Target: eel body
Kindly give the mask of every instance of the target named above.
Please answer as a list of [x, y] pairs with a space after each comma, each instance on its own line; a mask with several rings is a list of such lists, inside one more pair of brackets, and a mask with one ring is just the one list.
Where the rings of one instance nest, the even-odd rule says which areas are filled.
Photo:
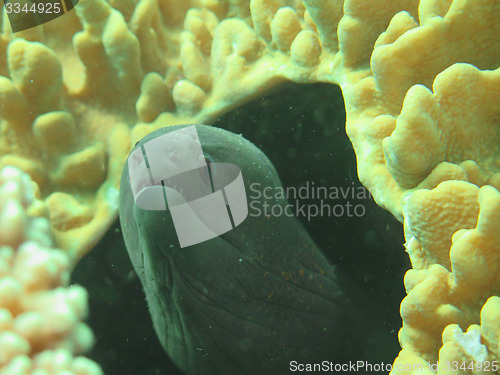
[[[193, 159], [193, 170], [207, 164], [215, 181], [226, 163], [237, 166], [242, 177], [248, 208], [254, 203], [285, 207], [287, 199], [268, 194], [257, 195], [256, 189], [282, 187], [274, 167], [262, 151], [241, 136], [215, 127], [196, 125], [197, 140], [191, 137], [174, 137], [168, 141], [166, 136], [187, 126], [175, 126], [159, 129], [137, 143], [129, 159], [135, 155], [137, 160], [126, 164], [123, 171], [120, 190], [120, 220], [128, 253], [143, 286], [155, 330], [164, 349], [180, 369], [189, 375], [280, 374], [289, 373], [292, 362], [303, 363], [340, 362], [349, 358], [351, 354], [346, 342], [351, 342], [356, 330], [355, 313], [336, 268], [330, 264], [295, 217], [254, 215], [250, 209], [244, 220], [230, 230], [202, 242], [182, 246], [175, 226], [170, 203], [180, 194], [179, 202], [185, 203], [189, 201], [179, 186], [156, 180], [149, 183], [147, 174], [131, 176], [131, 167], [145, 161], [140, 158], [146, 155], [148, 167], [164, 168], [168, 176], [183, 174], [175, 168], [191, 157], [187, 153], [201, 146], [205, 160]], [[164, 203], [137, 203], [135, 197], [140, 189], [148, 185]], [[183, 185], [194, 196], [202, 194], [197, 187]], [[149, 152], [147, 147], [162, 137], [160, 141]], [[208, 178], [200, 168], [200, 178]]]

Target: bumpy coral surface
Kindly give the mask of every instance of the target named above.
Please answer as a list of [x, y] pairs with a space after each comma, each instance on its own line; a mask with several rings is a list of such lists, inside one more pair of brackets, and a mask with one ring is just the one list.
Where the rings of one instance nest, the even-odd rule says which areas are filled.
[[87, 294], [84, 288], [75, 285], [69, 286], [69, 276], [71, 268], [70, 254], [53, 247], [48, 219], [35, 216], [43, 204], [35, 198], [33, 183], [28, 175], [14, 167], [4, 167], [0, 172], [0, 226], [2, 230], [0, 237], [0, 374], [5, 375], [19, 375], [37, 373], [64, 373], [78, 375], [96, 375], [103, 374], [99, 366], [86, 358], [74, 356], [89, 349], [93, 342], [91, 330], [81, 321], [87, 315]]
[[[119, 174], [129, 149], [142, 136], [159, 127], [181, 123], [209, 122], [217, 116], [259, 95], [283, 81], [339, 83], [346, 101], [347, 131], [357, 154], [359, 178], [371, 191], [379, 205], [391, 211], [405, 226], [406, 244], [414, 269], [409, 271], [404, 281], [409, 294], [400, 307], [404, 323], [399, 338], [403, 349], [394, 366], [393, 373], [412, 373], [411, 365], [440, 360], [440, 366], [453, 359], [461, 363], [498, 361], [500, 273], [498, 240], [500, 172], [499, 100], [500, 96], [500, 3], [496, 0], [302, 0], [195, 0], [185, 1], [163, 0], [81, 0], [72, 12], [42, 26], [13, 34], [4, 15], [0, 40], [0, 165], [14, 165], [27, 172], [39, 187], [58, 247], [83, 254], [92, 247], [116, 217]], [[447, 374], [454, 370], [427, 368], [428, 373]], [[469, 373], [483, 372], [474, 367]]]

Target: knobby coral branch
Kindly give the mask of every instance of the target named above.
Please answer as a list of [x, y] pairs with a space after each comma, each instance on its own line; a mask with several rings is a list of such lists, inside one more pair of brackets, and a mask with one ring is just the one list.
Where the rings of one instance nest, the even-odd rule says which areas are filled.
[[31, 374], [37, 370], [46, 373], [55, 373], [66, 372], [77, 375], [97, 375], [102, 374], [100, 367], [89, 359], [77, 355], [89, 349], [93, 342], [92, 331], [81, 321], [87, 316], [87, 294], [84, 288], [76, 285], [69, 286], [69, 278], [72, 262], [67, 252], [54, 248], [50, 230], [50, 224], [46, 218], [36, 216], [44, 208], [42, 202], [35, 198], [36, 186], [27, 174], [14, 167], [4, 167], [0, 172], [0, 274], [0, 373], [5, 374]]

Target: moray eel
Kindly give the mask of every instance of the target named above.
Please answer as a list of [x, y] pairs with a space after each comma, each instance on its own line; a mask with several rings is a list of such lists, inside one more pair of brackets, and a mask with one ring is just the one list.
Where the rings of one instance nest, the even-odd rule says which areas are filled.
[[[205, 241], [181, 247], [168, 200], [166, 207], [140, 208], [133, 195], [148, 182], [145, 172], [141, 182], [129, 175], [129, 162], [124, 166], [120, 189], [120, 221], [128, 253], [143, 286], [155, 330], [164, 349], [181, 370], [190, 375], [287, 374], [295, 363], [319, 363], [326, 360], [336, 363], [353, 358], [350, 342], [355, 343], [359, 322], [347, 292], [349, 285], [342, 281], [337, 269], [329, 263], [297, 219], [288, 215], [274, 216], [255, 215], [250, 209], [247, 217], [231, 230]], [[148, 152], [149, 167], [156, 163], [163, 168], [173, 168], [186, 157], [185, 153], [198, 141], [203, 150], [205, 161], [215, 179], [220, 172], [219, 163], [230, 163], [240, 168], [249, 207], [252, 203], [286, 206], [287, 200], [267, 193], [257, 198], [256, 187], [281, 187], [281, 182], [274, 167], [262, 151], [241, 136], [215, 127], [196, 125], [198, 140], [187, 137], [175, 139], [167, 147], [177, 148], [169, 153], [157, 145], [157, 153]], [[137, 143], [129, 157], [140, 160], [151, 141], [186, 127], [173, 126], [156, 130]], [[154, 181], [159, 198], [169, 188], [162, 182]]]

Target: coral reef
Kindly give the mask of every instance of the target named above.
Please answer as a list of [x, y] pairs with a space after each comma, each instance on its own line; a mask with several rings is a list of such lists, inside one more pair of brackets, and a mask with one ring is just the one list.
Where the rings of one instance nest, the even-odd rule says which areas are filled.
[[[379, 204], [405, 224], [406, 245], [413, 267], [404, 280], [409, 294], [402, 304], [403, 327], [400, 333], [401, 352], [392, 373], [412, 373], [395, 368], [397, 364], [425, 364], [439, 360], [476, 361], [499, 360], [499, 248], [498, 241], [500, 170], [499, 94], [500, 68], [500, 3], [496, 0], [344, 0], [253, 0], [249, 1], [199, 0], [182, 1], [167, 0], [82, 0], [71, 13], [38, 27], [13, 34], [4, 13], [0, 38], [0, 166], [13, 165], [27, 172], [39, 188], [57, 246], [81, 256], [95, 244], [116, 217], [119, 174], [129, 149], [140, 137], [162, 126], [182, 123], [207, 122], [287, 80], [300, 83], [325, 82], [341, 85], [347, 110], [346, 129], [356, 151], [359, 177]], [[447, 373], [445, 367], [428, 373]]]
[[48, 219], [36, 216], [43, 208], [43, 203], [34, 196], [39, 195], [28, 174], [14, 167], [4, 167], [0, 172], [0, 226], [2, 230], [0, 236], [0, 374], [13, 375], [40, 373], [65, 373], [77, 375], [102, 375], [99, 365], [86, 358], [74, 356], [89, 349], [93, 342], [92, 332], [81, 320], [87, 316], [87, 294], [84, 288], [76, 285], [69, 286], [69, 278], [72, 262], [68, 253], [53, 247]]

